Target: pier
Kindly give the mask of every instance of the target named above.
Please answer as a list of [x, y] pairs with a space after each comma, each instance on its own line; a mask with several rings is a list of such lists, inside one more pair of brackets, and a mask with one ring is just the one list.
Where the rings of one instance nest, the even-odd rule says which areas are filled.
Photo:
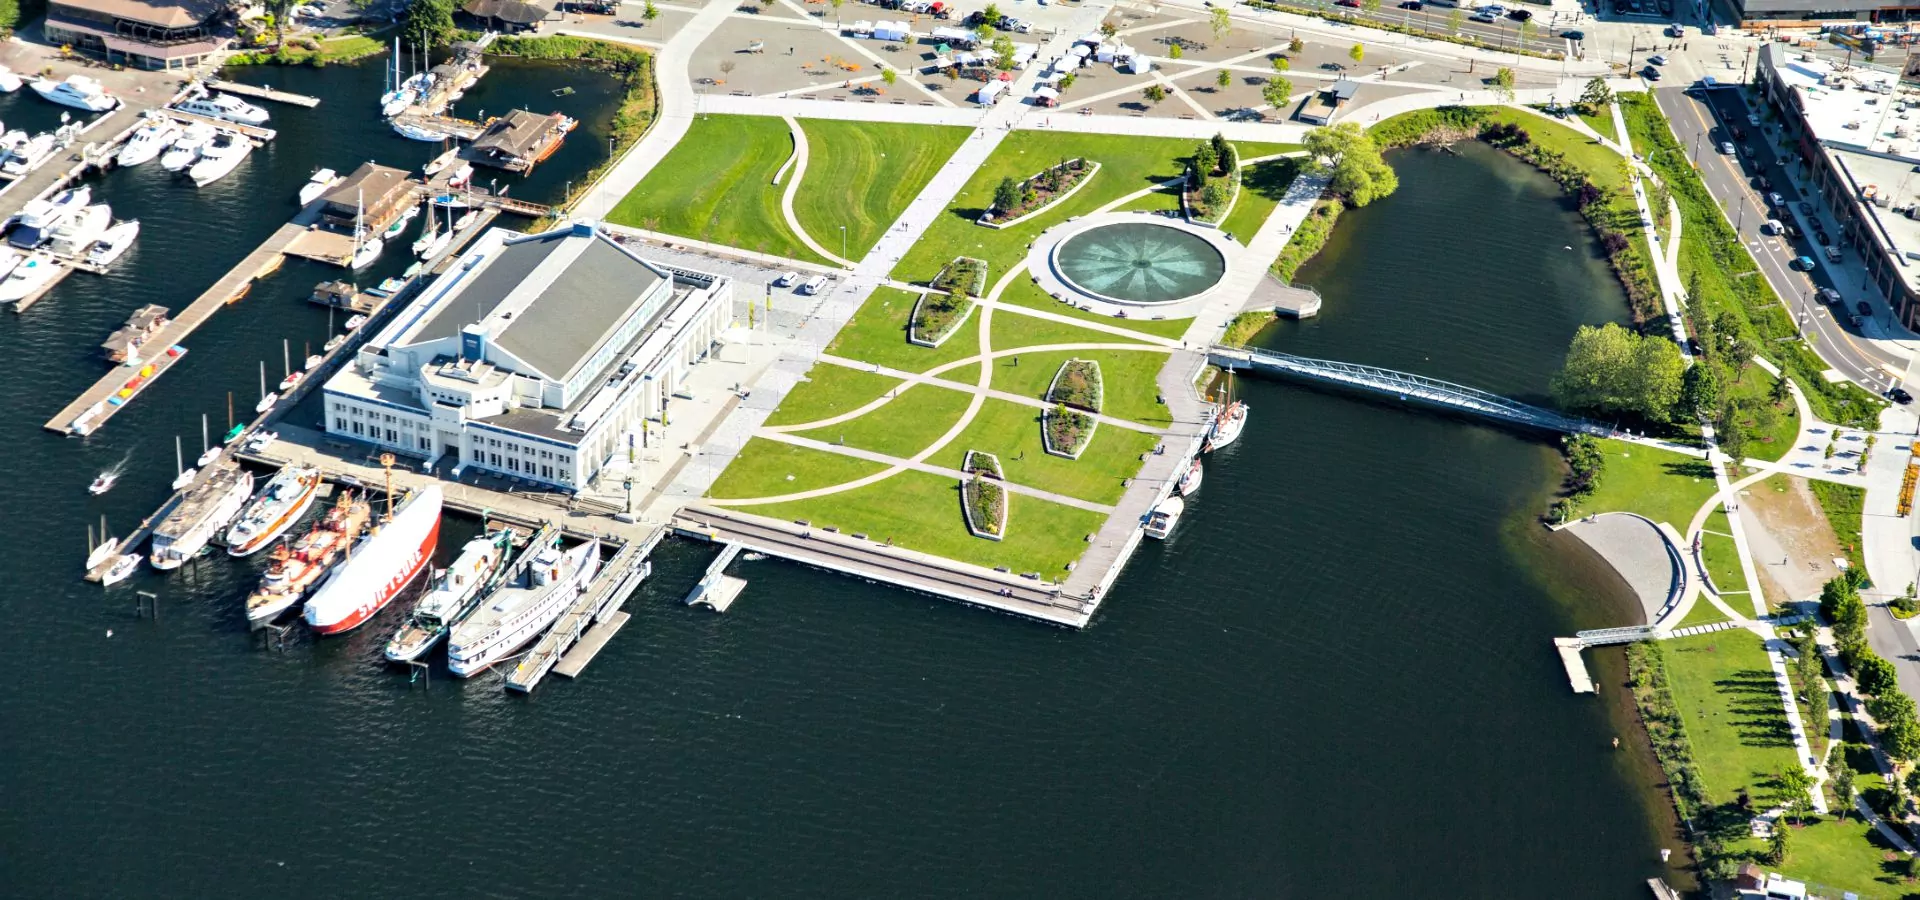
[[748, 583], [743, 579], [725, 575], [724, 571], [738, 556], [742, 549], [741, 545], [729, 542], [710, 565], [705, 575], [688, 594], [684, 601], [687, 606], [704, 605], [717, 612], [725, 613]]
[[[646, 557], [666, 532], [657, 528], [645, 541], [625, 543], [604, 566], [589, 588], [580, 595], [505, 679], [506, 688], [524, 693], [531, 692], [546, 674], [565, 659], [567, 677], [575, 677], [624, 623], [626, 618], [615, 619], [626, 599], [651, 572], [651, 565]], [[590, 624], [599, 625], [589, 640], [581, 640]]]
[[258, 142], [271, 142], [278, 134], [274, 129], [244, 124], [183, 111], [169, 107], [160, 110], [161, 113], [184, 124], [201, 123], [241, 134]]
[[209, 78], [203, 83], [209, 88], [233, 94], [309, 108], [317, 107], [321, 102], [319, 98], [247, 84], [228, 81], [216, 78]]

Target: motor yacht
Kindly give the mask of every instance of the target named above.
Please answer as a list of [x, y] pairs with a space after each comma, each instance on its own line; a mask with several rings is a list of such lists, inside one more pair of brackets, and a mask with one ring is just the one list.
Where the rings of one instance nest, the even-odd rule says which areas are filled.
[[116, 163], [122, 167], [136, 166], [157, 158], [181, 134], [181, 127], [169, 119], [158, 117], [151, 119], [131, 136], [116, 156]]
[[212, 93], [183, 101], [174, 107], [179, 111], [251, 126], [263, 126], [269, 121], [270, 115], [261, 108], [228, 94]]
[[87, 251], [87, 261], [94, 266], [105, 267], [110, 265], [123, 255], [131, 246], [137, 237], [140, 229], [139, 220], [131, 220], [114, 225], [105, 231]]
[[119, 100], [111, 96], [98, 81], [82, 74], [74, 74], [59, 82], [42, 79], [34, 81], [31, 86], [42, 98], [54, 103], [91, 112], [105, 112], [118, 107]]
[[197, 186], [206, 186], [232, 172], [253, 149], [251, 140], [236, 132], [222, 130], [200, 152], [200, 159], [192, 165], [189, 175]]
[[174, 140], [160, 157], [160, 166], [169, 171], [183, 171], [192, 165], [199, 157], [201, 149], [214, 138], [216, 131], [215, 127], [207, 123], [195, 122], [186, 126], [179, 137]]

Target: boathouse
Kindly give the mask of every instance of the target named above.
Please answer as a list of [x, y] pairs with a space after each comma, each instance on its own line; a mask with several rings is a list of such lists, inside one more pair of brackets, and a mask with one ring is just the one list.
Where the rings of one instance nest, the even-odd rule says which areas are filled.
[[219, 26], [228, 4], [214, 0], [51, 0], [47, 8], [44, 33], [48, 43], [63, 44], [103, 54], [107, 60], [148, 69], [190, 69], [228, 46]]
[[169, 321], [167, 308], [150, 304], [135, 311], [124, 326], [112, 334], [102, 345], [102, 349], [111, 362], [126, 363], [139, 359], [138, 349], [144, 344]]
[[375, 230], [385, 228], [415, 202], [417, 187], [406, 171], [369, 162], [362, 165], [323, 196], [322, 218], [325, 223], [336, 228], [352, 230], [358, 213], [367, 228]]
[[548, 157], [557, 149], [576, 121], [558, 113], [542, 115], [523, 110], [513, 110], [491, 121], [485, 131], [469, 146], [469, 157], [472, 161], [518, 173], [527, 171]]
[[470, 469], [573, 491], [597, 475], [646, 419], [661, 419], [695, 362], [706, 356], [732, 324], [732, 283], [724, 276], [648, 262], [589, 222], [577, 222], [542, 234], [524, 235], [497, 228], [486, 232], [360, 350], [353, 365], [340, 370], [325, 386], [326, 426], [332, 435], [368, 442], [434, 463], [451, 458], [455, 475]]

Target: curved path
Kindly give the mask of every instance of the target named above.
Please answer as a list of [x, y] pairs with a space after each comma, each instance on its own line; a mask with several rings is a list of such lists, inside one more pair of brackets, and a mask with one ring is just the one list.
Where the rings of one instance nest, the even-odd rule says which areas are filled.
[[809, 145], [804, 130], [792, 116], [782, 116], [783, 120], [790, 128], [794, 149], [790, 164], [788, 176], [781, 200], [782, 213], [788, 226], [809, 249], [826, 259], [849, 269], [855, 268], [855, 264], [828, 250], [817, 242], [800, 223], [794, 211], [794, 200], [807, 169], [809, 158]]

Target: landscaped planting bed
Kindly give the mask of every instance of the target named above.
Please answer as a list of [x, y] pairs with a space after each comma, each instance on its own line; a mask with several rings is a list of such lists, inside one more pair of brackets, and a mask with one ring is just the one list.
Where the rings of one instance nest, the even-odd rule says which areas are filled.
[[1004, 474], [997, 455], [989, 452], [969, 449], [966, 454], [962, 470], [970, 474], [976, 474], [1004, 481]]
[[1091, 360], [1075, 358], [1065, 361], [1058, 371], [1044, 398], [1047, 402], [1096, 413], [1101, 412], [1103, 395], [1101, 375], [1098, 363]]
[[976, 537], [997, 541], [1005, 537], [1009, 508], [1007, 491], [1000, 481], [1002, 477], [998, 459], [993, 454], [969, 450], [966, 459], [965, 470], [971, 477], [961, 483], [962, 508], [968, 530]]
[[1049, 409], [1042, 417], [1042, 431], [1043, 445], [1047, 453], [1072, 459], [1078, 459], [1090, 444], [1098, 423], [1094, 417], [1083, 412], [1060, 405]]
[[[1012, 197], [996, 196], [993, 204], [979, 218], [980, 223], [1001, 227], [1055, 202], [1070, 192], [1098, 169], [1098, 164], [1090, 164], [1083, 157], [1063, 161], [1015, 185]], [[1003, 201], [1013, 201], [1003, 206]]]
[[985, 261], [969, 257], [957, 257], [936, 275], [931, 285], [935, 290], [968, 297], [979, 297], [984, 295], [987, 285], [988, 265]]
[[908, 339], [912, 344], [938, 348], [970, 317], [974, 304], [964, 296], [931, 292], [922, 294], [915, 304], [910, 323]]
[[1217, 227], [1229, 214], [1239, 194], [1240, 176], [1237, 150], [1217, 134], [1211, 141], [1200, 143], [1191, 159], [1182, 195], [1182, 203], [1189, 222]]

